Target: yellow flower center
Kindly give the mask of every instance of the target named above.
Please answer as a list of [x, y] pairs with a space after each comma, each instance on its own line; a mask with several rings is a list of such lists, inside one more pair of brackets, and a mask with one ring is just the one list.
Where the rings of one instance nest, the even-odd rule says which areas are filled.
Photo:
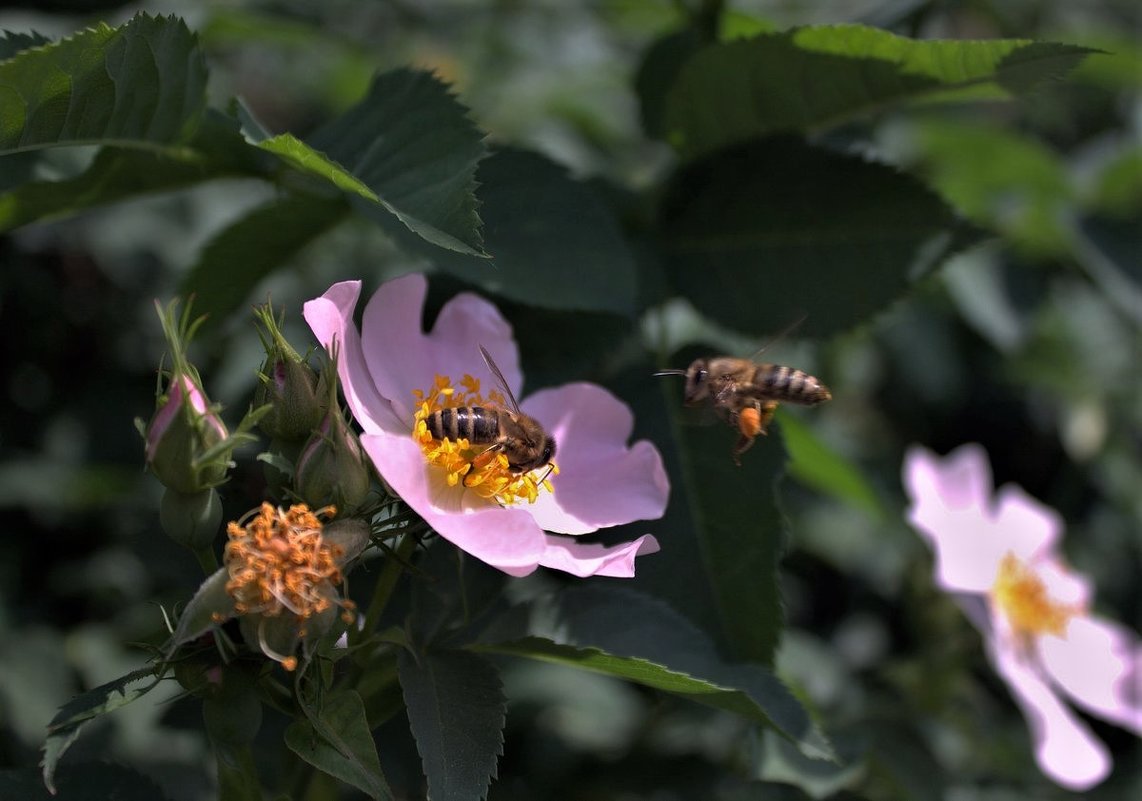
[[459, 388], [453, 387], [449, 376], [436, 375], [433, 388], [426, 393], [415, 389], [414, 394], [418, 407], [414, 416], [413, 438], [420, 447], [428, 463], [443, 470], [449, 487], [460, 483], [481, 497], [508, 507], [522, 500], [534, 503], [541, 488], [554, 491], [548, 475], [557, 475], [559, 471], [554, 462], [540, 471], [512, 473], [505, 453], [495, 448], [496, 442], [473, 443], [467, 438], [436, 440], [429, 431], [427, 421], [438, 410], [449, 408], [494, 406], [506, 409], [505, 396], [493, 389], [486, 397], [480, 394], [480, 381], [465, 373]]
[[[329, 608], [332, 603], [327, 584], [341, 582], [341, 572], [335, 561], [341, 554], [341, 549], [324, 541], [322, 516], [335, 515], [335, 507], [329, 506], [314, 513], [304, 504], [293, 505], [287, 511], [264, 502], [260, 508], [249, 512], [236, 522], [230, 522], [227, 527], [228, 541], [225, 547], [224, 561], [229, 577], [225, 590], [235, 600], [235, 608], [239, 615], [252, 614], [276, 617], [286, 610], [303, 621]], [[340, 600], [344, 618], [352, 619], [353, 601]]]
[[1080, 606], [1059, 603], [1052, 600], [1044, 583], [1038, 575], [1012, 553], [1007, 553], [1001, 562], [991, 595], [1014, 629], [1019, 634], [1035, 636], [1047, 633], [1062, 637], [1071, 617], [1082, 612]]

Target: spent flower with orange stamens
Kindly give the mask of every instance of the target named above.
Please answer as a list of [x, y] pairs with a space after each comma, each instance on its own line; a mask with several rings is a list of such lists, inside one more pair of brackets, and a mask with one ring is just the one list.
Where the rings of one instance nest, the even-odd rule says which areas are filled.
[[170, 650], [206, 632], [210, 627], [237, 616], [246, 643], [291, 670], [298, 665], [294, 654], [299, 644], [310, 643], [327, 633], [339, 619], [347, 624], [355, 620], [355, 602], [340, 596], [337, 586], [343, 582], [345, 567], [368, 544], [369, 528], [364, 521], [350, 518], [327, 522], [336, 512], [332, 506], [314, 512], [302, 503], [284, 509], [265, 503], [227, 526], [228, 540], [224, 555], [224, 567], [208, 578], [185, 608], [172, 638]]

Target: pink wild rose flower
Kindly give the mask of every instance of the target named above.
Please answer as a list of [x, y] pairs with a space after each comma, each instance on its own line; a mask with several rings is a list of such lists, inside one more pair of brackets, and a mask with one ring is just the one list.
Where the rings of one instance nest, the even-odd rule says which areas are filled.
[[646, 440], [627, 446], [634, 422], [629, 408], [605, 389], [590, 383], [573, 383], [540, 391], [520, 400], [521, 411], [538, 421], [556, 441], [555, 468], [547, 475], [547, 467], [519, 475], [510, 471], [503, 453], [461, 440], [433, 440], [423, 421], [436, 409], [509, 403], [479, 354], [482, 345], [502, 372], [509, 389], [518, 399], [523, 380], [512, 329], [493, 304], [471, 293], [460, 294], [444, 305], [431, 332], [423, 332], [422, 316], [428, 281], [415, 273], [384, 283], [365, 306], [360, 333], [352, 320], [362, 287], [359, 281], [341, 282], [304, 306], [304, 318], [327, 351], [337, 342], [339, 376], [350, 409], [362, 429], [361, 444], [388, 485], [445, 539], [485, 562], [513, 576], [527, 575], [541, 565], [578, 575], [633, 576], [635, 556], [656, 552], [659, 543], [650, 534], [616, 546], [577, 542], [573, 536], [620, 524], [662, 517], [670, 490], [659, 451]]
[[933, 546], [937, 585], [954, 596], [985, 637], [988, 659], [1008, 685], [1031, 730], [1037, 763], [1045, 775], [1067, 789], [1083, 790], [1100, 783], [1108, 774], [1112, 764], [1107, 749], [1062, 699], [1066, 698], [1086, 711], [1142, 736], [1142, 647], [1133, 631], [1091, 614], [1092, 587], [1086, 578], [1070, 570], [1056, 551], [1063, 525], [1058, 513], [1040, 503], [1017, 486], [1007, 485], [994, 494], [987, 454], [980, 445], [965, 445], [941, 459], [922, 447], [912, 447], [906, 456], [902, 480], [912, 503], [907, 513], [909, 522]]

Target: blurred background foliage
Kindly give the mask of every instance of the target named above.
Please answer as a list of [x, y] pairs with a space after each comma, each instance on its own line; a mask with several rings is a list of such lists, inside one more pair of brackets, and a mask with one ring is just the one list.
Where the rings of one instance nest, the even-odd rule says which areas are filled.
[[[911, 442], [942, 452], [974, 440], [990, 453], [997, 484], [1015, 481], [1066, 518], [1066, 555], [1098, 585], [1097, 610], [1138, 630], [1142, 622], [1142, 238], [1142, 8], [1129, 0], [754, 2], [412, 2], [236, 0], [193, 4], [59, 1], [4, 5], [0, 28], [59, 38], [97, 20], [119, 25], [140, 9], [183, 17], [208, 57], [210, 105], [223, 109], [237, 95], [266, 130], [307, 136], [362, 97], [376, 72], [411, 66], [432, 70], [451, 86], [497, 153], [480, 167], [484, 247], [502, 263], [416, 248], [360, 218], [332, 229], [273, 269], [211, 326], [194, 352], [209, 392], [238, 416], [252, 392], [261, 350], [244, 308], [268, 296], [288, 311], [287, 330], [296, 345], [311, 343], [299, 306], [338, 279], [364, 278], [367, 290], [408, 270], [430, 270], [433, 306], [473, 284], [492, 294], [516, 328], [529, 390], [560, 381], [593, 379], [620, 393], [636, 410], [636, 434], [660, 443], [678, 487], [684, 469], [702, 502], [722, 505], [735, 532], [787, 517], [783, 557], [772, 540], [760, 555], [731, 532], [725, 541], [764, 579], [780, 556], [780, 596], [757, 600], [785, 609], [776, 667], [833, 739], [843, 764], [809, 763], [791, 747], [734, 717], [604, 677], [553, 665], [511, 663], [504, 676], [509, 707], [504, 754], [490, 799], [1019, 798], [1064, 796], [1035, 771], [1025, 724], [985, 661], [976, 632], [931, 584], [931, 556], [901, 520], [900, 463]], [[150, 415], [162, 341], [151, 301], [187, 291], [220, 232], [275, 197], [264, 182], [236, 177], [20, 226], [0, 236], [0, 328], [5, 398], [0, 443], [0, 500], [7, 516], [0, 559], [0, 766], [32, 766], [53, 710], [71, 695], [139, 667], [145, 654], [130, 643], [156, 640], [159, 604], [175, 604], [199, 581], [195, 564], [157, 530], [158, 486], [144, 471], [133, 419]], [[837, 152], [862, 154], [899, 168], [902, 181], [921, 181], [966, 223], [963, 243], [869, 308], [853, 310], [854, 299], [888, 281], [859, 253], [846, 289], [766, 351], [766, 359], [807, 369], [831, 385], [834, 401], [810, 412], [782, 409], [776, 434], [750, 452], [740, 472], [729, 461], [732, 431], [672, 418], [677, 379], [649, 380], [649, 373], [710, 351], [750, 354], [805, 310], [796, 269], [726, 286], [713, 265], [678, 258], [662, 272], [662, 244], [678, 231], [734, 230], [723, 211], [694, 209], [684, 198], [692, 183], [674, 150], [644, 133], [654, 122], [651, 58], [718, 10], [724, 38], [815, 23], [861, 22], [915, 38], [1032, 38], [1099, 48], [1067, 77], [1013, 101], [911, 106], [831, 128], [821, 136]], [[197, 705], [177, 702], [174, 685], [114, 714], [77, 743], [68, 759], [111, 759], [147, 774], [171, 800], [210, 797]], [[661, 596], [719, 639], [728, 656], [764, 656], [779, 632], [750, 633], [744, 646], [719, 620], [718, 579], [703, 576], [689, 508], [673, 503], [663, 521], [633, 528], [658, 534], [664, 552], [640, 562], [635, 586]], [[59, 179], [80, 174], [93, 157], [88, 147], [0, 157], [0, 192], [35, 174]], [[1116, 771], [1090, 798], [1114, 799], [1142, 795], [1142, 751], [1136, 738], [1096, 721], [1091, 725], [1115, 753]], [[399, 714], [377, 732], [382, 763], [392, 786], [416, 798], [421, 779], [414, 745]], [[588, 307], [539, 308], [514, 288], [530, 279], [528, 259], [550, 265], [548, 292], [606, 296]], [[584, 214], [518, 245], [502, 228], [520, 224], [532, 203], [551, 203], [545, 220]], [[762, 226], [790, 200], [759, 189], [737, 211]], [[775, 505], [763, 483], [780, 472], [782, 447], [790, 457]], [[539, 575], [521, 582], [525, 594], [559, 578]], [[677, 448], [697, 453], [682, 468]], [[629, 272], [636, 284], [605, 284]]]

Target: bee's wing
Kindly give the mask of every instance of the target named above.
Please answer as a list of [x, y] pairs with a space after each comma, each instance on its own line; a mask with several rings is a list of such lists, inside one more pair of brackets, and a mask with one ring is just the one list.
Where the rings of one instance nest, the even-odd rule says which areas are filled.
[[492, 358], [489, 352], [481, 345], [478, 346], [485, 363], [493, 375], [509, 402], [511, 410], [517, 414], [520, 414], [519, 404], [507, 383], [502, 373]]
[[782, 341], [803, 323], [807, 317], [807, 312], [803, 312], [792, 321], [780, 332], [776, 335], [772, 337], [749, 357], [749, 360], [756, 362], [762, 353], [774, 345]]

